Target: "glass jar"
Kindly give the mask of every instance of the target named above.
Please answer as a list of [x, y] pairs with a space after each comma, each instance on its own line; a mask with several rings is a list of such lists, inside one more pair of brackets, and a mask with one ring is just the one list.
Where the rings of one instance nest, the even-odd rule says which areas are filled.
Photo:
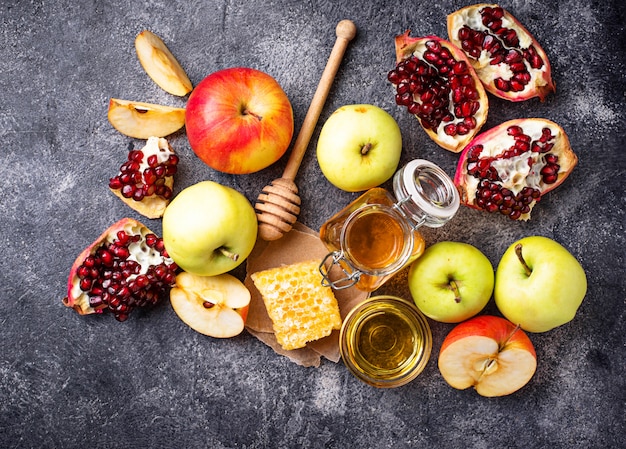
[[425, 316], [410, 302], [394, 296], [377, 296], [368, 299], [351, 310], [346, 317], [340, 330], [339, 345], [341, 356], [349, 371], [360, 380], [372, 386], [383, 388], [397, 387], [405, 384], [416, 378], [424, 369], [430, 358], [432, 347], [432, 334]]
[[[325, 222], [320, 229], [320, 238], [331, 252], [326, 256], [320, 265], [324, 285], [338, 290], [354, 286], [365, 291], [374, 291], [396, 273], [419, 257], [424, 252], [425, 242], [418, 230], [420, 226], [441, 227], [457, 213], [460, 201], [458, 192], [451, 179], [440, 167], [426, 160], [415, 159], [395, 173], [393, 180], [394, 195], [385, 189], [378, 187], [369, 190]], [[342, 268], [343, 276], [333, 281], [327, 275], [334, 264]]]

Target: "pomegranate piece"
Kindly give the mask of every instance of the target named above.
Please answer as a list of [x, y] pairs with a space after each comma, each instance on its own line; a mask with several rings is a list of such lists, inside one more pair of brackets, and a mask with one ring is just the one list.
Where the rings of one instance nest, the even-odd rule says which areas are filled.
[[124, 321], [134, 308], [154, 305], [166, 294], [175, 283], [177, 266], [168, 255], [160, 238], [141, 223], [133, 219], [124, 218], [111, 226], [90, 245], [78, 255], [71, 268], [68, 280], [68, 294], [63, 300], [63, 304], [74, 309], [81, 315], [107, 312], [112, 312], [117, 320]]
[[542, 102], [549, 93], [555, 92], [555, 85], [551, 77], [551, 67], [546, 54], [540, 45], [522, 24], [508, 12], [496, 4], [477, 4], [465, 7], [449, 15], [447, 19], [448, 34], [450, 41], [462, 49], [468, 57], [470, 62], [487, 90], [498, 97], [512, 101], [522, 101], [538, 96]]
[[415, 115], [430, 138], [442, 147], [453, 152], [460, 152], [463, 148], [479, 131], [486, 120], [488, 111], [488, 99], [484, 88], [464, 53], [453, 44], [436, 36], [410, 37], [410, 31], [395, 37], [396, 67], [388, 73], [388, 79], [394, 86], [396, 91], [395, 100], [398, 105], [405, 106], [411, 114]]
[[474, 208], [502, 214], [514, 220], [528, 220], [532, 209], [544, 194], [559, 186], [566, 178], [576, 165], [578, 160], [570, 145], [568, 137], [562, 128], [554, 122], [540, 118], [513, 119], [480, 134], [468, 144], [461, 154], [455, 176], [454, 181], [460, 193], [462, 204]]
[[109, 181], [109, 189], [124, 202], [135, 210], [148, 218], [161, 218], [173, 195], [173, 177], [177, 170], [179, 159], [165, 138], [149, 137], [146, 146], [139, 150], [131, 150], [126, 161], [121, 165], [119, 173]]

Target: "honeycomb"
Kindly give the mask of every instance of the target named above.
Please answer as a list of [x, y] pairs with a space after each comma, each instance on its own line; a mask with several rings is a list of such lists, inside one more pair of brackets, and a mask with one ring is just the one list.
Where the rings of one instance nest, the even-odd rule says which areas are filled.
[[322, 277], [318, 269], [319, 261], [307, 261], [265, 270], [252, 274], [251, 278], [262, 296], [269, 316], [271, 318], [276, 339], [283, 349], [290, 350], [304, 347], [306, 343], [328, 336], [335, 329], [340, 329], [342, 323], [337, 301], [330, 287], [325, 287], [321, 285]]

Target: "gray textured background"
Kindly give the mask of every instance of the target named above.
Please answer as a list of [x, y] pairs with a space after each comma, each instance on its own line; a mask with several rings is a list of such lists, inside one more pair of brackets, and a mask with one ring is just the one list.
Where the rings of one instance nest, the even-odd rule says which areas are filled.
[[[461, 240], [478, 246], [495, 265], [509, 243], [531, 234], [547, 235], [565, 245], [581, 262], [588, 274], [589, 292], [574, 321], [548, 333], [530, 335], [538, 352], [538, 372], [527, 386], [507, 398], [487, 399], [448, 387], [439, 373], [434, 356], [421, 376], [405, 387], [380, 391], [360, 383], [340, 364], [324, 362], [320, 368], [302, 368], [279, 356], [247, 333], [223, 342], [195, 333], [177, 318], [166, 301], [150, 312], [136, 312], [123, 324], [110, 317], [81, 317], [62, 305], [68, 270], [78, 253], [113, 222], [125, 216], [141, 218], [107, 191], [107, 181], [117, 170], [129, 147], [142, 144], [114, 131], [105, 117], [110, 96], [183, 107], [186, 101], [163, 92], [144, 74], [133, 49], [134, 36], [147, 27], [162, 37], [195, 83], [214, 70], [239, 65], [265, 70], [280, 82], [293, 104], [298, 129], [334, 41], [335, 24], [346, 17], [356, 21], [359, 31], [344, 60], [297, 179], [303, 201], [302, 222], [315, 229], [357, 195], [336, 190], [322, 177], [312, 151], [322, 122], [341, 104], [373, 103], [389, 111], [398, 121], [404, 137], [403, 163], [417, 157], [431, 159], [453, 174], [458, 156], [436, 147], [407, 112], [396, 106], [386, 74], [394, 65], [393, 37], [410, 27], [414, 34], [446, 36], [445, 16], [467, 2], [372, 1], [363, 3], [277, 0], [246, 1], [2, 1], [0, 7], [0, 143], [0, 246], [4, 253], [0, 277], [0, 448], [292, 448], [300, 447], [599, 448], [623, 446], [625, 434], [625, 345], [624, 180], [625, 64], [624, 7], [622, 1], [556, 0], [552, 2], [513, 0], [502, 3], [534, 33], [550, 57], [558, 92], [544, 102], [508, 103], [490, 96], [490, 115], [484, 130], [512, 118], [534, 116], [550, 118], [564, 126], [581, 161], [569, 179], [535, 208], [531, 222], [522, 223], [465, 209], [444, 229], [424, 231], [428, 241]], [[169, 139], [182, 158], [176, 190], [207, 178], [235, 187], [253, 202], [264, 185], [281, 174], [286, 158], [264, 171], [246, 177], [217, 174], [194, 157], [182, 130]], [[405, 272], [382, 290], [408, 296]], [[432, 322], [435, 354], [451, 325]], [[160, 234], [160, 220], [141, 220]], [[497, 313], [492, 301], [485, 312]]]

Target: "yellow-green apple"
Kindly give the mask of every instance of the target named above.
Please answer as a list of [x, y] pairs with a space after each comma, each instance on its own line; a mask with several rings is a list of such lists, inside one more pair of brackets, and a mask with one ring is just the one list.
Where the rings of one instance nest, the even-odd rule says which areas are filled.
[[321, 129], [316, 152], [318, 163], [323, 174], [337, 188], [351, 192], [366, 190], [379, 185], [391, 178], [396, 170], [400, 159], [402, 148], [402, 138], [398, 124], [391, 115], [379, 107], [368, 104], [354, 104], [340, 107], [328, 118]]
[[135, 40], [135, 46], [137, 55], [140, 62], [145, 71], [156, 84], [167, 92], [179, 96], [184, 96], [192, 90], [192, 84], [184, 70], [159, 36], [147, 30], [145, 30], [138, 34]]
[[117, 130], [127, 136], [139, 139], [147, 139], [152, 136], [159, 137], [165, 137], [177, 131], [185, 125], [185, 109], [142, 102], [137, 102], [113, 98], [110, 99], [107, 117], [111, 125]]
[[229, 68], [212, 73], [199, 83], [189, 97], [186, 108], [186, 129], [191, 147], [198, 157], [215, 170], [232, 174], [246, 174], [256, 172], [267, 167], [275, 162], [285, 153], [293, 137], [294, 125], [292, 106], [286, 94], [276, 80], [266, 73], [250, 68]]
[[585, 272], [578, 260], [563, 246], [550, 238], [539, 236], [529, 236], [514, 243], [505, 251], [496, 270], [494, 296], [495, 302], [499, 310], [508, 320], [520, 325], [522, 329], [531, 332], [545, 332], [571, 321], [574, 317], [585, 296], [587, 289], [587, 281]]
[[168, 205], [163, 215], [163, 240], [168, 254], [184, 271], [201, 276], [213, 276], [228, 272], [242, 263], [248, 256], [255, 245], [258, 226], [255, 211], [248, 199], [239, 191], [212, 181], [203, 181], [183, 189]]
[[457, 323], [465, 320], [479, 313], [485, 306], [491, 297], [494, 286], [494, 272], [492, 264], [482, 252], [472, 245], [460, 242], [442, 241], [428, 247], [421, 257], [416, 260], [410, 267], [408, 277], [409, 288], [415, 304], [425, 315], [434, 320], [449, 323]]
[[194, 330], [205, 335], [218, 338], [228, 338], [238, 335], [243, 331], [251, 297], [250, 292], [240, 280], [229, 274], [223, 274], [215, 276], [199, 276], [184, 272], [180, 272], [176, 278], [176, 286], [170, 290], [170, 301], [173, 308], [178, 317]]
[[479, 395], [490, 397], [509, 395], [518, 390], [528, 383], [536, 371], [537, 362], [535, 349], [530, 339], [519, 327], [501, 317], [488, 315], [480, 315], [456, 325], [445, 338], [441, 347], [438, 360], [438, 367], [445, 381], [454, 388], [463, 390], [473, 386]]

